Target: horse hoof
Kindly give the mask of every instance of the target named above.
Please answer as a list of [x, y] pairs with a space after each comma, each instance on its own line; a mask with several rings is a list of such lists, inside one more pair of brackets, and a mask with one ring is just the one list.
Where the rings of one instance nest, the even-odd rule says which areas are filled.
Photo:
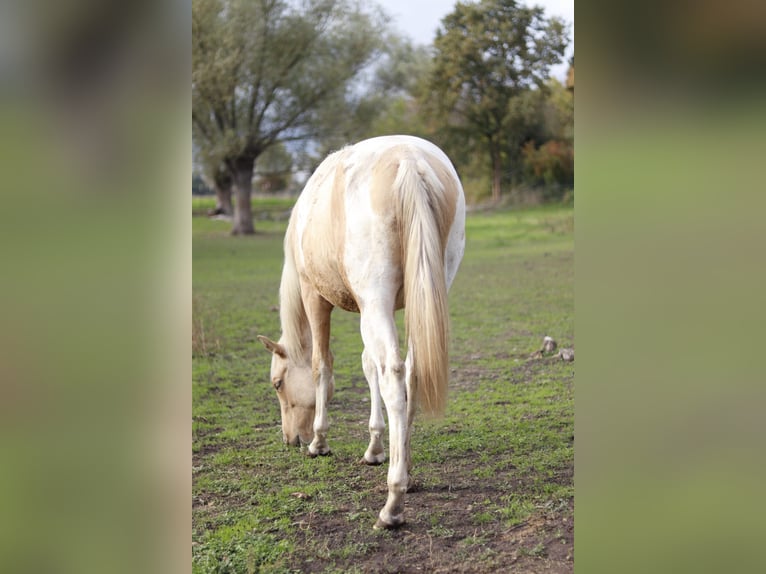
[[318, 456], [328, 456], [333, 455], [331, 451], [328, 447], [327, 449], [323, 449], [316, 452], [314, 452], [310, 449], [308, 449], [307, 453], [310, 458], [315, 458]]
[[394, 517], [391, 523], [384, 521], [379, 517], [373, 527], [376, 530], [384, 529], [389, 530], [397, 529], [405, 523], [404, 517], [400, 515], [399, 517]]
[[385, 461], [385, 455], [378, 457], [373, 457], [373, 459], [369, 461], [366, 457], [362, 457], [358, 464], [373, 466], [377, 466], [381, 464]]

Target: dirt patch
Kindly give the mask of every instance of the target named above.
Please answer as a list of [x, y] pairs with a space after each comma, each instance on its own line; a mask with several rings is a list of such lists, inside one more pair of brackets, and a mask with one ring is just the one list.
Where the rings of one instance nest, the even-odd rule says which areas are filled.
[[[451, 372], [449, 386], [450, 384], [450, 390], [473, 391], [477, 389], [482, 381], [493, 380], [497, 380], [501, 375], [500, 371], [495, 371], [477, 366], [467, 366], [459, 368], [453, 368]], [[463, 364], [470, 364], [470, 360]]]
[[[297, 515], [294, 525], [297, 529], [296, 552], [291, 555], [288, 568], [303, 572], [348, 571], [395, 573], [434, 573], [537, 572], [561, 574], [573, 572], [574, 520], [572, 500], [546, 501], [535, 508], [519, 523], [511, 524], [501, 513], [503, 498], [512, 493], [526, 491], [539, 476], [521, 473], [511, 465], [498, 471], [488, 480], [477, 479], [474, 471], [484, 468], [480, 453], [462, 454], [458, 459], [448, 461], [441, 472], [427, 465], [414, 469], [415, 484], [407, 493], [405, 514], [408, 522], [395, 531], [376, 531], [371, 528], [386, 493], [383, 468], [359, 466], [359, 481], [376, 485], [357, 501], [346, 499], [330, 509], [306, 501], [311, 510]], [[567, 465], [545, 480], [548, 484], [572, 485], [573, 468]]]
[[[574, 525], [572, 504], [568, 503], [561, 508], [540, 510], [518, 525], [509, 527], [500, 522], [476, 523], [470, 516], [472, 510], [493, 494], [492, 489], [465, 487], [456, 489], [433, 487], [408, 493], [406, 513], [414, 518], [396, 531], [381, 532], [366, 528], [349, 528], [349, 517], [354, 518], [353, 509], [342, 507], [328, 515], [303, 515], [296, 524], [299, 528], [298, 546], [315, 549], [315, 555], [294, 555], [289, 567], [305, 572], [323, 572], [330, 566], [339, 571], [355, 571], [383, 573], [476, 573], [513, 571], [522, 572], [573, 573]], [[354, 548], [354, 552], [347, 556], [333, 556], [333, 548]], [[365, 508], [374, 507], [375, 501], [369, 499]]]
[[[480, 451], [463, 450], [458, 458], [447, 457], [442, 466], [426, 464], [413, 469], [414, 484], [406, 498], [406, 524], [396, 531], [375, 531], [371, 527], [386, 496], [385, 467], [357, 467], [360, 479], [376, 485], [358, 500], [338, 501], [337, 506], [327, 509], [307, 501], [312, 510], [296, 515], [296, 551], [291, 556], [287, 567], [301, 572], [352, 571], [383, 573], [444, 573], [527, 572], [560, 574], [573, 572], [574, 520], [572, 500], [542, 502], [517, 525], [502, 515], [504, 497], [517, 492], [528, 492], [540, 478], [532, 469], [523, 473], [512, 465], [497, 467], [492, 477], [485, 480], [476, 477], [487, 467]], [[458, 362], [466, 367], [453, 369], [450, 384], [453, 389], [468, 391], [478, 388], [482, 382], [505, 379], [512, 384], [525, 384], [547, 369], [552, 361], [525, 359], [505, 372], [482, 367], [482, 360]], [[364, 378], [346, 387], [353, 399], [347, 407], [363, 416], [366, 406], [357, 400], [357, 395], [367, 390]], [[560, 468], [544, 479], [547, 484], [572, 485], [573, 466]], [[524, 415], [530, 420], [547, 415], [548, 411]], [[459, 431], [445, 428], [445, 434]], [[512, 404], [502, 400], [497, 404]]]

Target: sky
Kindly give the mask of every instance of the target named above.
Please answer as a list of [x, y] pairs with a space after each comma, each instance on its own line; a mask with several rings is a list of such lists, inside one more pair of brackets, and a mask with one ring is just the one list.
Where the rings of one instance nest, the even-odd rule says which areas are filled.
[[[452, 11], [457, 0], [378, 0], [378, 2], [393, 19], [393, 25], [418, 44], [431, 44], [435, 36], [435, 32], [442, 18]], [[558, 16], [571, 25], [571, 40], [565, 56], [565, 63], [573, 53], [574, 17], [574, 0], [521, 0], [522, 4], [543, 6], [546, 16]], [[565, 80], [568, 64], [564, 63], [552, 68], [552, 75], [562, 81]]]

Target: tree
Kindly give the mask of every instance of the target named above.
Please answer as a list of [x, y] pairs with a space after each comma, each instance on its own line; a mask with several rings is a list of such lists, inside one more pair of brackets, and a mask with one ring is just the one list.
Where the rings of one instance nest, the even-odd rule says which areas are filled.
[[543, 199], [560, 199], [567, 189], [571, 189], [574, 184], [574, 105], [572, 92], [553, 77], [546, 83], [545, 98], [540, 115], [540, 122], [538, 132], [524, 141], [520, 159], [523, 167], [525, 183], [538, 187], [543, 187]]
[[280, 142], [275, 145], [270, 147], [259, 157], [255, 167], [256, 182], [260, 192], [269, 192], [282, 191], [288, 188], [291, 180], [294, 161], [292, 154], [288, 150], [283, 143]]
[[379, 44], [381, 26], [379, 14], [366, 12], [351, 0], [306, 0], [300, 4], [283, 0], [192, 0], [192, 119], [195, 142], [209, 157], [218, 158], [231, 177], [235, 196], [232, 234], [254, 233], [250, 203], [252, 190], [253, 169], [258, 156], [278, 142], [301, 140], [315, 135], [316, 116], [322, 105], [343, 91], [348, 83], [370, 60]]
[[214, 190], [216, 197], [216, 206], [208, 215], [220, 215], [233, 216], [233, 208], [231, 199], [233, 182], [230, 174], [224, 165], [218, 164], [217, 166], [203, 170], [203, 179], [208, 187]]
[[414, 45], [405, 39], [394, 37], [387, 42], [387, 56], [378, 67], [369, 103], [377, 112], [369, 127], [369, 131], [365, 136], [405, 133], [427, 137], [432, 135], [419, 103], [419, 96], [430, 73], [432, 59], [430, 47]]
[[233, 216], [233, 208], [231, 198], [233, 181], [230, 173], [223, 162], [223, 158], [215, 152], [215, 148], [201, 148], [193, 142], [192, 151], [194, 160], [201, 174], [202, 179], [207, 187], [214, 191], [216, 198], [216, 204], [213, 210], [209, 211], [209, 215], [220, 215]]
[[457, 3], [454, 11], [444, 18], [436, 36], [434, 65], [429, 84], [428, 98], [436, 112], [464, 134], [465, 139], [481, 139], [488, 154], [492, 173], [492, 198], [499, 201], [503, 166], [503, 155], [519, 117], [517, 111], [524, 102], [520, 97], [534, 87], [543, 89], [551, 66], [562, 60], [568, 41], [568, 30], [563, 21], [556, 18], [545, 18], [543, 8], [522, 6], [513, 0], [484, 0], [475, 4]]

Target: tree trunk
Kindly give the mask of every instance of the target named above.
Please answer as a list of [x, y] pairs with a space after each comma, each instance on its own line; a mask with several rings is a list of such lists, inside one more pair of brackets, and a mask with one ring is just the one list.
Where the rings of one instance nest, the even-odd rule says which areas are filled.
[[216, 200], [216, 205], [214, 215], [222, 214], [229, 216], [233, 215], [232, 197], [232, 184], [230, 178], [228, 182], [217, 182], [215, 186]]
[[215, 193], [216, 191], [216, 204], [215, 213], [230, 216], [233, 214], [233, 209], [231, 195], [232, 197], [232, 190], [230, 185], [226, 187], [216, 186]]
[[233, 210], [231, 198], [232, 192], [232, 178], [226, 166], [221, 165], [214, 171], [206, 171], [203, 175], [203, 179], [206, 185], [214, 190], [216, 197], [215, 209], [208, 210], [208, 216], [224, 215], [229, 216], [233, 215]]
[[231, 233], [234, 235], [247, 235], [255, 233], [252, 216], [251, 205], [252, 179], [254, 163], [254, 159], [246, 158], [239, 158], [233, 163], [232, 169], [233, 183], [235, 198], [233, 224]]

